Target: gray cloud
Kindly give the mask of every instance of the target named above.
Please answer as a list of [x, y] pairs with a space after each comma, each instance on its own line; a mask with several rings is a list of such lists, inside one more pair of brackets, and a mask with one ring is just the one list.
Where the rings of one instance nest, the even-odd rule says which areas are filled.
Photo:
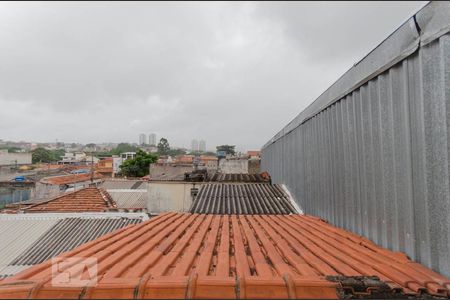
[[188, 146], [191, 138], [204, 138], [211, 149], [218, 143], [236, 144], [241, 149], [258, 149], [276, 132], [311, 102], [355, 62], [366, 54], [425, 3], [421, 2], [325, 3], [150, 3], [136, 2], [50, 3], [0, 3], [0, 138], [12, 140], [102, 142], [137, 141], [137, 134], [154, 132], [166, 137], [173, 145]]

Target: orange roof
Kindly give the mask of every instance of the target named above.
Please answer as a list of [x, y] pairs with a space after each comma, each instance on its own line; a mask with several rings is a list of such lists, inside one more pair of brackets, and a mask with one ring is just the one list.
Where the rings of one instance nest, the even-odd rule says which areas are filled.
[[181, 156], [177, 156], [175, 160], [177, 161], [175, 162], [184, 163], [192, 163], [193, 161], [194, 156], [190, 155], [179, 155]]
[[106, 158], [102, 158], [100, 161], [100, 162], [103, 161], [110, 161], [108, 162], [113, 161], [113, 158], [111, 157], [104, 157]]
[[98, 188], [85, 188], [83, 189], [54, 198], [47, 201], [36, 204], [23, 209], [23, 211], [27, 213], [46, 212], [101, 212], [109, 209], [110, 208], [115, 208], [115, 204], [107, 192]]
[[216, 161], [219, 159], [215, 156], [213, 156], [201, 155], [200, 158], [201, 161]]
[[260, 156], [260, 151], [249, 151], [246, 153], [250, 156]]
[[[86, 174], [77, 174], [65, 175], [61, 176], [47, 177], [42, 179], [41, 182], [49, 184], [59, 185], [76, 183], [78, 182], [89, 181], [91, 177], [90, 173]], [[100, 179], [104, 177], [100, 174], [94, 172], [93, 178], [96, 179]]]
[[[34, 266], [0, 282], [0, 298], [182, 298], [335, 298], [353, 295], [357, 297], [397, 297], [401, 294], [416, 295], [422, 293], [446, 297], [450, 292], [450, 280], [408, 259], [404, 254], [386, 250], [361, 237], [330, 225], [315, 217], [294, 215], [232, 216], [167, 213], [140, 224], [131, 226], [90, 242], [59, 256], [59, 258], [97, 258], [97, 283], [91, 286], [52, 286], [51, 260]], [[59, 269], [66, 274], [90, 279], [88, 268], [74, 262]]]

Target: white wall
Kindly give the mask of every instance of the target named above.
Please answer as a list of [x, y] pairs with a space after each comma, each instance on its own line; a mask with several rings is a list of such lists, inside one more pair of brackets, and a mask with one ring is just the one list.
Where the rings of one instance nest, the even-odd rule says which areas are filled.
[[222, 173], [227, 174], [240, 173], [244, 174], [248, 174], [248, 160], [246, 159], [221, 159], [219, 162], [219, 171]]
[[192, 187], [200, 188], [201, 183], [189, 183], [181, 182], [162, 181], [158, 182], [149, 182], [149, 198], [147, 206], [149, 213], [158, 213], [170, 211], [181, 212], [187, 212], [192, 204], [191, 189]]
[[15, 165], [17, 159], [17, 164], [21, 165], [22, 164], [31, 164], [32, 162], [32, 158], [31, 153], [8, 153], [6, 149], [5, 151], [0, 150], [0, 166], [11, 165]]

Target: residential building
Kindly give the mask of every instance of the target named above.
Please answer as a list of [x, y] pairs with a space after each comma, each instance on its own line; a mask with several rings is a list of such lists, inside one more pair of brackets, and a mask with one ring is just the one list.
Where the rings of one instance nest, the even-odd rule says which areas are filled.
[[157, 137], [155, 133], [150, 133], [149, 136], [149, 140], [148, 144], [151, 145], [156, 146], [157, 144]]
[[207, 141], [201, 140], [199, 142], [199, 151], [202, 152], [206, 152], [206, 142]]
[[101, 159], [97, 164], [96, 171], [104, 176], [108, 177], [112, 177], [114, 172], [113, 171], [114, 158], [112, 157], [106, 157], [108, 158]]
[[130, 159], [134, 159], [136, 156], [136, 152], [123, 152], [125, 153], [121, 153], [121, 158], [124, 160]]
[[36, 198], [41, 199], [49, 198], [57, 196], [63, 193], [87, 187], [94, 185], [97, 185], [102, 182], [103, 178], [101, 174], [95, 172], [91, 177], [91, 174], [76, 174], [57, 176], [47, 177], [43, 178], [36, 183], [36, 189], [35, 194]]
[[146, 135], [142, 133], [142, 134], [139, 135], [139, 145], [142, 145], [147, 144], [147, 140]]
[[226, 174], [235, 174], [237, 173], [248, 174], [248, 159], [246, 158], [239, 158], [235, 157], [235, 158], [230, 157], [228, 158], [224, 158], [219, 160], [219, 172]]
[[191, 143], [191, 150], [192, 152], [196, 152], [199, 151], [199, 144], [198, 140], [194, 139], [193, 139]]
[[261, 155], [261, 151], [247, 151], [247, 154], [250, 159], [259, 159]]
[[[62, 156], [60, 161], [58, 161], [58, 164], [62, 165], [66, 165], [75, 164], [73, 165], [81, 164], [82, 161], [86, 162], [87, 156], [84, 152], [67, 152]], [[90, 156], [89, 159], [91, 158]]]

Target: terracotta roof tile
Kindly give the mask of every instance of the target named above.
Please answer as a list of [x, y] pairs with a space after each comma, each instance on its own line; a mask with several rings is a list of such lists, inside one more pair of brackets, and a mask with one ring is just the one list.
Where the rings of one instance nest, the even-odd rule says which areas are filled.
[[86, 188], [54, 198], [47, 201], [32, 205], [23, 209], [24, 212], [32, 213], [41, 212], [98, 212], [105, 211], [112, 208], [115, 208], [116, 206], [110, 195], [104, 190], [97, 188]]
[[[47, 177], [42, 179], [41, 182], [49, 184], [59, 185], [76, 183], [78, 182], [89, 181], [91, 177], [91, 174], [72, 174], [70, 175], [57, 176], [51, 177]], [[100, 179], [104, 177], [100, 174], [94, 173], [93, 178], [96, 179]]]
[[[450, 292], [450, 280], [410, 260], [403, 254], [386, 250], [359, 236], [332, 226], [317, 218], [303, 215], [253, 216], [229, 216], [168, 213], [90, 242], [59, 256], [60, 258], [91, 257], [97, 259], [98, 283], [87, 287], [55, 286], [51, 284], [51, 260], [34, 266], [0, 282], [0, 298], [77, 298], [82, 296], [86, 298], [312, 298], [330, 299], [353, 296], [359, 298], [365, 297], [392, 298], [407, 295], [430, 295], [448, 297]], [[80, 266], [72, 264], [61, 270], [73, 274]], [[88, 274], [86, 269], [81, 276]]]

